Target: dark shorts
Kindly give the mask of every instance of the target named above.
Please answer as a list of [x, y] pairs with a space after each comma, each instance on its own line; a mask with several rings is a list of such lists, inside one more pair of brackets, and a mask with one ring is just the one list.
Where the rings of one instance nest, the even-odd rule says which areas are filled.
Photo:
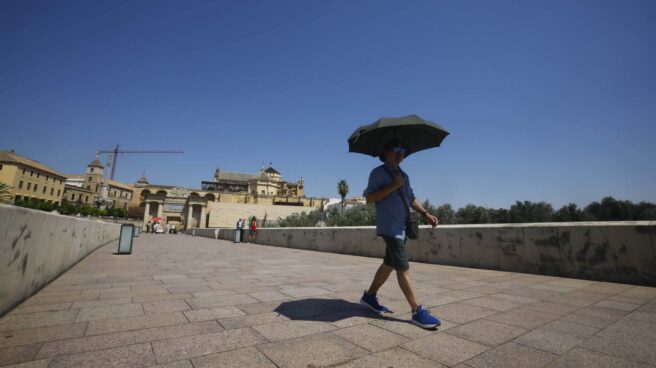
[[255, 235], [256, 231], [257, 230], [249, 229], [249, 234], [251, 235]]
[[384, 259], [384, 264], [392, 267], [396, 270], [402, 270], [404, 271], [409, 269], [409, 264], [405, 244], [406, 241], [395, 237], [383, 236], [383, 238], [386, 244], [386, 251]]

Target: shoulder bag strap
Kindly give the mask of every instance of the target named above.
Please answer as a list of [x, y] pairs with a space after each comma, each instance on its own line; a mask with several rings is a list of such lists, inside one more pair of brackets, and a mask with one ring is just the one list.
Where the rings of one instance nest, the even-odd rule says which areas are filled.
[[[402, 192], [401, 190], [403, 186], [399, 188], [396, 191], [401, 198], [402, 202], [403, 201], [406, 214], [407, 218], [410, 219], [410, 215], [409, 206], [407, 200], [405, 196]], [[393, 181], [394, 177], [389, 169], [384, 165], [383, 167], [385, 171], [386, 171]], [[403, 175], [403, 173], [401, 170], [401, 174]]]

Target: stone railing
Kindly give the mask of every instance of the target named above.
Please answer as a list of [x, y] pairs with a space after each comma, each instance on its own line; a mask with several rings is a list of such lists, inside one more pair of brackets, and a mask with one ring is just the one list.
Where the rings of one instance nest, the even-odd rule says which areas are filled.
[[[410, 261], [448, 265], [577, 278], [656, 286], [656, 221], [640, 221], [636, 222], [597, 222], [474, 225], [441, 225], [434, 229], [423, 225], [420, 229], [420, 239], [408, 241], [407, 248]], [[265, 228], [257, 230], [256, 243], [268, 245], [382, 258], [385, 250], [383, 241], [375, 236], [375, 227], [317, 227], [313, 228]], [[189, 229], [186, 234], [229, 240], [233, 239], [234, 229]]]
[[117, 240], [119, 236], [120, 225], [74, 217], [65, 216], [13, 206], [0, 205], [0, 316], [33, 294], [93, 251], [101, 246]]

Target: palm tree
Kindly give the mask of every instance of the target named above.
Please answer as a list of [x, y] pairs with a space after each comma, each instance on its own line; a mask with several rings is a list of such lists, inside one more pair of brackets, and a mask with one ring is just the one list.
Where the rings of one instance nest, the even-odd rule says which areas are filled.
[[12, 187], [6, 184], [2, 183], [0, 183], [0, 203], [3, 204], [12, 204], [13, 200], [13, 196], [12, 191], [11, 192]]
[[342, 203], [341, 201], [342, 213], [343, 215], [344, 211], [344, 202], [345, 198], [349, 191], [349, 187], [346, 181], [342, 179], [338, 183], [337, 187], [338, 193], [341, 197]]

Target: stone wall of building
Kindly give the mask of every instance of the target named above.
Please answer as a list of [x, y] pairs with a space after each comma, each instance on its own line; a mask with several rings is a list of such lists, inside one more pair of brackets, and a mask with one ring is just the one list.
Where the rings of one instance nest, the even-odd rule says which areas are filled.
[[0, 316], [50, 282], [99, 247], [118, 240], [121, 225], [52, 214], [40, 211], [5, 205], [0, 205], [0, 259], [2, 263], [0, 270]]
[[256, 216], [260, 224], [266, 215], [267, 221], [274, 221], [279, 218], [284, 218], [290, 215], [305, 212], [307, 213], [315, 209], [310, 207], [292, 206], [285, 206], [281, 205], [242, 203], [224, 202], [208, 202], [209, 228], [226, 227], [233, 227], [240, 218], [248, 218], [252, 216]]
[[[656, 221], [632, 222], [547, 223], [537, 224], [451, 225], [441, 225], [434, 229], [422, 225], [419, 240], [410, 240], [406, 243], [410, 261], [517, 272], [656, 286]], [[260, 244], [382, 258], [385, 250], [383, 241], [375, 235], [375, 227], [324, 227], [320, 228], [273, 228], [259, 229], [255, 241]], [[221, 229], [215, 233], [213, 229], [197, 229], [195, 235], [232, 240], [233, 229]]]

